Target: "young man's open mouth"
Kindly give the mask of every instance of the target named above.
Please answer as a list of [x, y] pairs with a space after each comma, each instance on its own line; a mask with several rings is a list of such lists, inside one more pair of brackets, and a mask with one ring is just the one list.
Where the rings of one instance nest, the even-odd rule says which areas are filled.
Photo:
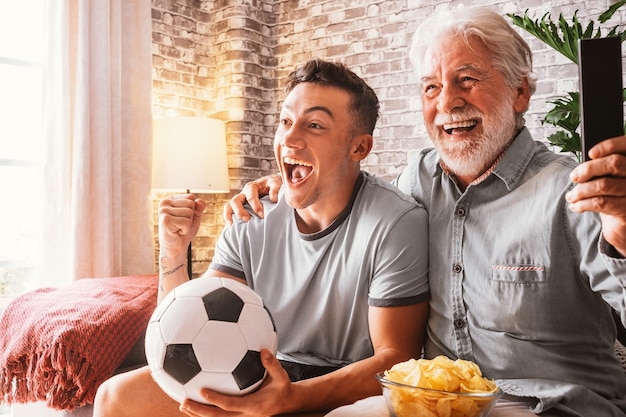
[[302, 182], [311, 174], [313, 170], [313, 166], [309, 163], [299, 159], [291, 157], [283, 157], [283, 163], [285, 170], [286, 177], [286, 181], [291, 184], [297, 184]]

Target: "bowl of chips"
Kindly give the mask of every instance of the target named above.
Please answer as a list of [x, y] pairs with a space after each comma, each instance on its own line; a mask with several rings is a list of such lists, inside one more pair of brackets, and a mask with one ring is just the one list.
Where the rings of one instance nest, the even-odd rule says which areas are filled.
[[423, 359], [414, 359], [394, 365], [391, 369], [375, 375], [382, 387], [383, 393], [392, 417], [486, 417], [503, 393], [492, 380], [483, 377], [479, 367], [474, 362], [457, 359], [452, 360], [444, 356], [439, 356], [431, 360]]

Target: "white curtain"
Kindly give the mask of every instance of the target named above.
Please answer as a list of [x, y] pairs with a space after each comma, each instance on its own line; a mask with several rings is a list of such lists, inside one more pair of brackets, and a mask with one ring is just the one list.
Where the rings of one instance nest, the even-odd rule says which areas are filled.
[[103, 277], [153, 273], [154, 263], [152, 203], [150, 195], [151, 151], [151, 0], [47, 0], [46, 4], [47, 40], [44, 68], [44, 197], [41, 205], [44, 215], [38, 285], [56, 285], [87, 277]]

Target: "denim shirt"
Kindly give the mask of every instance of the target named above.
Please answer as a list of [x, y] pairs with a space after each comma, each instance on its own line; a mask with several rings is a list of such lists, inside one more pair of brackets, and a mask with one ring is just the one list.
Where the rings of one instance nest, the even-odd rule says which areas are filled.
[[573, 187], [568, 175], [576, 164], [571, 158], [553, 153], [544, 145], [533, 140], [527, 129], [523, 129], [488, 176], [462, 191], [453, 179], [441, 169], [437, 152], [431, 149], [421, 151], [395, 181], [399, 188], [423, 204], [429, 212], [429, 255], [431, 306], [425, 355], [430, 358], [440, 354], [476, 362], [487, 377], [494, 379], [507, 394], [538, 399], [534, 412], [555, 408], [574, 416], [624, 416], [626, 412], [626, 376], [614, 353], [615, 327], [607, 303], [616, 309], [626, 324], [626, 259], [609, 257], [611, 247], [600, 237], [601, 227], [599, 216], [594, 213], [576, 213], [569, 211], [563, 195]]

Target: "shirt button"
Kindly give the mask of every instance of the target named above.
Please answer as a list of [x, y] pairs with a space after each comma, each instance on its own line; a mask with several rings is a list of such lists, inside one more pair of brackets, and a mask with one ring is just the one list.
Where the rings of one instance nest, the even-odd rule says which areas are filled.
[[463, 327], [465, 323], [463, 319], [456, 319], [454, 322], [454, 326], [457, 328], [459, 328]]
[[461, 273], [463, 271], [463, 267], [461, 265], [457, 264], [453, 266], [453, 271], [456, 273]]
[[461, 207], [462, 208], [458, 208], [456, 212], [459, 217], [464, 217], [466, 213], [465, 209]]

